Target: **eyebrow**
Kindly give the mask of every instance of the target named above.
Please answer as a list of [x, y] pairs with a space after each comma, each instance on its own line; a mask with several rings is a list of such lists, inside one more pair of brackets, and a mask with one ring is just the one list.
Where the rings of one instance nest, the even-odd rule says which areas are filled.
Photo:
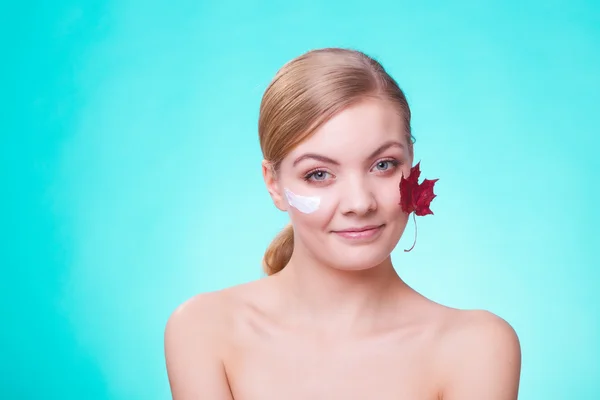
[[[294, 167], [302, 161], [308, 159], [312, 159], [326, 163], [339, 166], [340, 164], [339, 162], [328, 157], [321, 155], [313, 153], [307, 153], [300, 156], [294, 161], [293, 165]], [[398, 147], [404, 150], [404, 145], [400, 142], [394, 140], [386, 142], [382, 145], [369, 156], [369, 160], [376, 157], [388, 149], [392, 147]]]

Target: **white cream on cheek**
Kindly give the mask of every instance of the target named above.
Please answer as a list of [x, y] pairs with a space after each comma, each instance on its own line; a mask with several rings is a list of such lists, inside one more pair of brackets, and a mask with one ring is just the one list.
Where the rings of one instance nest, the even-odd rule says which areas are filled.
[[303, 196], [297, 195], [290, 190], [286, 188], [284, 188], [285, 197], [289, 205], [295, 208], [299, 211], [306, 214], [311, 214], [319, 209], [320, 201], [320, 197], [314, 197]]

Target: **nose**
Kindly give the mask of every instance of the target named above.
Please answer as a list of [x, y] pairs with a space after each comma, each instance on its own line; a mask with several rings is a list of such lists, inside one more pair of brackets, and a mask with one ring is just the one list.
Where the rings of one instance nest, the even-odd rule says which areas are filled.
[[377, 209], [377, 202], [373, 191], [369, 184], [363, 180], [359, 179], [356, 179], [347, 181], [340, 203], [340, 207], [343, 214], [353, 214], [361, 216], [369, 214]]

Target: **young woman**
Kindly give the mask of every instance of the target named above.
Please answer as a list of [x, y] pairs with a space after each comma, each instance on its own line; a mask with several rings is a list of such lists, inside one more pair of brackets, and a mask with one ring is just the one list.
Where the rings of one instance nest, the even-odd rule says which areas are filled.
[[262, 169], [267, 189], [276, 207], [288, 213], [292, 223], [278, 235], [267, 250], [264, 261], [267, 278], [215, 292], [200, 294], [181, 305], [168, 320], [165, 335], [166, 364], [174, 400], [293, 400], [374, 399], [515, 400], [518, 392], [521, 358], [519, 340], [509, 324], [488, 311], [451, 309], [421, 296], [398, 276], [389, 257], [404, 231], [410, 214], [401, 205], [400, 183], [411, 174], [413, 163], [413, 140], [410, 127], [411, 114], [403, 92], [379, 63], [359, 51], [332, 48], [310, 51], [284, 65], [265, 92], [260, 108], [259, 135], [264, 158]]

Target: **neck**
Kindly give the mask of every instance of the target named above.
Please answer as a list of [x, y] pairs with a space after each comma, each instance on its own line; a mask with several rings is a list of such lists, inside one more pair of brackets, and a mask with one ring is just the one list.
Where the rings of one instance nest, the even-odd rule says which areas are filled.
[[392, 313], [396, 312], [399, 294], [406, 292], [407, 287], [395, 271], [389, 257], [379, 265], [367, 269], [355, 271], [345, 271], [321, 264], [315, 260], [295, 253], [288, 264], [277, 276], [283, 289], [282, 299], [295, 324], [316, 327], [321, 331], [328, 330], [336, 334], [341, 331], [370, 329], [380, 321], [384, 320]]

